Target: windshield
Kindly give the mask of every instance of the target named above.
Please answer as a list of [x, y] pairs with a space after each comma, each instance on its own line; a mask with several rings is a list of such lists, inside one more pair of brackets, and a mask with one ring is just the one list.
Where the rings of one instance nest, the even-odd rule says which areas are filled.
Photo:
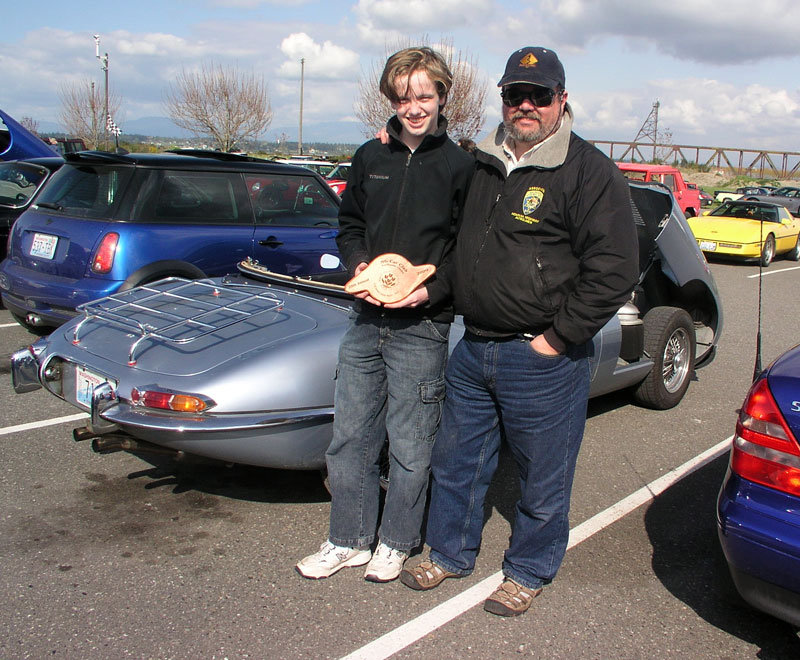
[[50, 183], [42, 192], [36, 203], [50, 212], [60, 212], [74, 216], [90, 218], [112, 218], [111, 208], [118, 202], [132, 175], [133, 168], [127, 167], [100, 165], [65, 165], [55, 174]]
[[26, 206], [47, 176], [48, 169], [27, 163], [11, 161], [12, 162], [0, 162], [0, 205], [13, 208], [20, 208]]
[[336, 168], [328, 174], [326, 178], [329, 180], [335, 180], [339, 179], [346, 180], [348, 179], [349, 171], [351, 166], [349, 163], [345, 164], [344, 163], [336, 166]]
[[722, 217], [771, 222], [779, 222], [777, 207], [742, 203], [732, 203], [728, 202], [723, 204], [708, 215]]

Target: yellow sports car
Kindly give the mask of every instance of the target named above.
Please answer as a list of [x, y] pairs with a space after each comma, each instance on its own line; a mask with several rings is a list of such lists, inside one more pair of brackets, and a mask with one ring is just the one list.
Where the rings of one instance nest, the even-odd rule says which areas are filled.
[[769, 266], [776, 254], [785, 254], [786, 258], [795, 261], [800, 260], [800, 218], [794, 217], [785, 207], [770, 203], [754, 201], [728, 201], [712, 211], [708, 211], [697, 217], [687, 219], [700, 248], [704, 253], [739, 257], [759, 260], [762, 266]]

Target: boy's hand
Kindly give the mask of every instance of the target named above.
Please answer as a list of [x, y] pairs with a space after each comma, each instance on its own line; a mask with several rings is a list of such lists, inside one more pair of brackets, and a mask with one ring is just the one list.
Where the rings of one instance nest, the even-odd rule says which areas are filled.
[[425, 286], [420, 286], [403, 299], [397, 302], [389, 304], [385, 304], [384, 307], [391, 309], [395, 308], [414, 307], [426, 303], [429, 299], [429, 295]]
[[[381, 302], [373, 298], [368, 292], [364, 291], [359, 293], [353, 294], [355, 297], [377, 306], [382, 306]], [[361, 262], [355, 269], [354, 273], [354, 277], [358, 276], [369, 264], [365, 262]]]

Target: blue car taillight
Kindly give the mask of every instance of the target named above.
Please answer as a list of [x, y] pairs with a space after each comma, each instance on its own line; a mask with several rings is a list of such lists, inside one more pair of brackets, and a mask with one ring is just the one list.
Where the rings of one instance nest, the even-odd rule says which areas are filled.
[[103, 238], [95, 253], [92, 263], [91, 270], [96, 273], [101, 274], [107, 274], [113, 266], [114, 259], [119, 239], [119, 234], [115, 232], [109, 232]]
[[731, 469], [740, 476], [746, 479], [800, 497], [800, 446], [788, 426], [775, 401], [766, 378], [761, 378], [752, 386], [743, 406], [737, 423], [731, 458]]

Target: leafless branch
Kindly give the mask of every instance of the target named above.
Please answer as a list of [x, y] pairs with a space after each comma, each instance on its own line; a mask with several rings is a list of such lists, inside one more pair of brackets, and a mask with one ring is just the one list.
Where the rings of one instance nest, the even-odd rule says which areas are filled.
[[[452, 39], [443, 39], [440, 43], [432, 46], [443, 55], [453, 75], [454, 81], [445, 106], [444, 113], [448, 120], [448, 134], [455, 140], [462, 139], [473, 139], [483, 127], [487, 83], [479, 74], [476, 60], [468, 51], [454, 50]], [[379, 82], [386, 59], [397, 50], [414, 45], [430, 45], [427, 37], [423, 37], [420, 44], [409, 40], [388, 46], [382, 59], [373, 61], [368, 69], [359, 78], [359, 97], [355, 104], [355, 113], [363, 125], [362, 131], [366, 138], [372, 138], [393, 113], [390, 103], [379, 91]]]
[[165, 108], [174, 123], [200, 137], [210, 138], [218, 148], [224, 151], [230, 151], [245, 140], [258, 138], [264, 133], [273, 119], [266, 83], [261, 75], [243, 73], [233, 68], [228, 68], [211, 63], [195, 73], [183, 70], [165, 95]]
[[39, 126], [39, 122], [29, 116], [22, 116], [19, 122], [22, 126], [32, 133], [38, 136]]
[[[59, 90], [59, 95], [62, 105], [59, 118], [68, 136], [81, 138], [90, 150], [102, 148], [105, 137], [105, 129], [106, 123], [104, 94], [92, 80], [78, 83], [63, 83]], [[108, 104], [108, 113], [117, 118], [121, 102], [120, 95], [109, 89]]]

